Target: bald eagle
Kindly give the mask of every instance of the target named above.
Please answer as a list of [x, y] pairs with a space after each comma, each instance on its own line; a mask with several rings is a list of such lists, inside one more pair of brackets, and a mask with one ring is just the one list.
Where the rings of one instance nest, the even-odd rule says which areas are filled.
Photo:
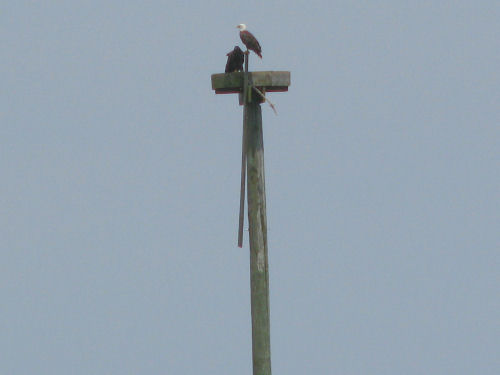
[[261, 47], [259, 43], [252, 33], [246, 30], [246, 25], [244, 24], [238, 24], [240, 25], [236, 26], [240, 31], [240, 37], [243, 43], [247, 48], [248, 50], [252, 50], [253, 51], [261, 58], [262, 58], [261, 49]]
[[227, 61], [225, 71], [225, 73], [229, 73], [237, 71], [242, 71], [243, 69], [244, 58], [244, 54], [240, 47], [236, 46], [235, 46], [233, 50], [228, 53], [227, 54]]

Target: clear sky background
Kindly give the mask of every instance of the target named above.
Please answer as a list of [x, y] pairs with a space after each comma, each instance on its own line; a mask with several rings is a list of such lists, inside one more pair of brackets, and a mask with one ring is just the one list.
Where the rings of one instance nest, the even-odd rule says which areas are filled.
[[274, 374], [302, 375], [307, 374], [500, 374], [499, 234], [499, 152], [500, 92], [499, 1], [166, 1], [2, 1], [0, 8], [0, 172], [0, 374], [22, 374], [251, 374], [251, 346], [248, 233], [243, 250], [236, 247], [238, 215], [242, 111], [236, 95], [215, 95], [211, 89], [210, 74], [224, 72], [227, 52], [240, 43], [236, 25], [245, 22], [263, 46], [263, 60], [251, 55], [250, 70], [291, 70], [290, 92], [271, 94], [279, 115], [263, 104], [270, 267], [272, 364]]

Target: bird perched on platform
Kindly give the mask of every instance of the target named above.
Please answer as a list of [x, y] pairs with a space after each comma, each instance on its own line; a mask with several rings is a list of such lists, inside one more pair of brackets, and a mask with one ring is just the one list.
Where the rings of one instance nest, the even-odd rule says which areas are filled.
[[236, 46], [235, 46], [233, 50], [228, 53], [227, 54], [227, 61], [225, 69], [225, 73], [229, 73], [243, 70], [244, 58], [244, 54], [240, 47]]
[[240, 25], [236, 26], [240, 31], [240, 37], [243, 43], [247, 48], [249, 50], [254, 51], [262, 60], [261, 47], [259, 43], [252, 33], [246, 30], [246, 25], [244, 24], [238, 24]]

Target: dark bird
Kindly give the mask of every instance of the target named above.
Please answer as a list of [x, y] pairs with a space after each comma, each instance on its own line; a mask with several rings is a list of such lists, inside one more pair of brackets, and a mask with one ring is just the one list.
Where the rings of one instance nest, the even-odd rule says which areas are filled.
[[259, 43], [252, 33], [246, 30], [246, 25], [244, 24], [240, 24], [236, 27], [241, 30], [240, 31], [240, 37], [243, 43], [247, 48], [249, 50], [254, 51], [261, 59], [262, 57], [261, 51], [261, 47]]
[[228, 53], [227, 54], [227, 61], [225, 69], [225, 73], [229, 73], [243, 70], [244, 58], [244, 54], [240, 47], [236, 46], [235, 46], [233, 50]]

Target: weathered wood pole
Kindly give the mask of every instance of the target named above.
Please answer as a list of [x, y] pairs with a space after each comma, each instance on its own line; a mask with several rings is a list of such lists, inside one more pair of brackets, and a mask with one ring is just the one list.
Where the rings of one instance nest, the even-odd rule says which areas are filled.
[[245, 57], [245, 72], [212, 75], [212, 87], [217, 94], [236, 93], [241, 95], [240, 104], [244, 105], [244, 119], [242, 149], [242, 163], [240, 209], [238, 240], [238, 245], [242, 247], [243, 229], [243, 222], [245, 175], [247, 184], [248, 216], [249, 227], [251, 302], [253, 375], [271, 375], [270, 336], [269, 280], [268, 263], [267, 230], [264, 168], [264, 155], [261, 106], [261, 98], [251, 87], [258, 87], [265, 92], [286, 92], [290, 83], [290, 72], [282, 71], [248, 72], [248, 53]]
[[247, 143], [247, 187], [250, 257], [251, 306], [252, 332], [253, 375], [271, 375], [270, 334], [269, 278], [268, 265], [267, 227], [264, 164], [264, 155], [261, 108], [260, 103], [260, 98], [253, 94], [250, 101], [246, 102], [244, 110], [247, 117], [246, 139]]
[[244, 88], [244, 130], [246, 141], [247, 182], [248, 217], [249, 227], [250, 257], [251, 308], [252, 326], [252, 341], [253, 375], [271, 375], [270, 334], [269, 283], [268, 264], [267, 228], [263, 138], [261, 104], [262, 99], [255, 94], [251, 88], [252, 80], [248, 78], [248, 52], [245, 56], [245, 70], [244, 85], [249, 85]]

